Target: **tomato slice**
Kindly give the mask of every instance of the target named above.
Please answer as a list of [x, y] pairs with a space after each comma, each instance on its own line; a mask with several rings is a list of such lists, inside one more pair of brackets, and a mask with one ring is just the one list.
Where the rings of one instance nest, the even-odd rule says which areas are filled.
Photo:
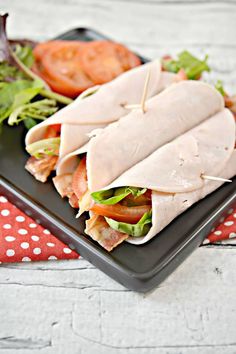
[[81, 63], [81, 57], [83, 49], [86, 44], [78, 41], [52, 41], [44, 44], [40, 44], [41, 48], [35, 48], [34, 53], [36, 60], [34, 68], [38, 73], [49, 85], [53, 90], [57, 92], [73, 98], [77, 96], [86, 89], [94, 85], [94, 84], [83, 69]]
[[[64, 45], [65, 41], [61, 40], [57, 40], [53, 41], [49, 41], [40, 43], [35, 46], [33, 50], [33, 53], [35, 60], [41, 60], [42, 58], [46, 53], [49, 50], [53, 47], [53, 48], [58, 47], [60, 47]], [[71, 41], [66, 41], [69, 42], [73, 42]]]
[[141, 64], [140, 59], [123, 45], [109, 41], [94, 41], [88, 43], [86, 47], [84, 47], [82, 55], [82, 65], [84, 69], [88, 74], [92, 81], [96, 84], [102, 84], [112, 80], [120, 74], [128, 70]]
[[55, 125], [50, 125], [48, 126], [44, 136], [44, 139], [52, 138], [56, 137], [60, 137], [61, 125], [62, 124], [53, 124]]
[[78, 41], [50, 41], [37, 45], [34, 49], [33, 53], [35, 58], [35, 62], [32, 69], [36, 73], [43, 78], [54, 91], [73, 98], [77, 96], [86, 89], [97, 84], [102, 84], [111, 80], [123, 72], [141, 64], [140, 59], [123, 45], [108, 41], [95, 41], [87, 43]]
[[110, 205], [98, 204], [94, 204], [91, 208], [90, 210], [94, 212], [98, 215], [105, 216], [114, 219], [114, 220], [129, 223], [135, 224], [136, 223], [140, 220], [143, 215], [151, 209], [151, 206], [147, 205], [146, 205], [131, 207], [124, 206], [120, 204]]
[[79, 163], [79, 164], [73, 175], [72, 182], [72, 188], [74, 192], [78, 199], [82, 197], [86, 192], [88, 187], [87, 184], [87, 180], [86, 161], [86, 157], [84, 157]]

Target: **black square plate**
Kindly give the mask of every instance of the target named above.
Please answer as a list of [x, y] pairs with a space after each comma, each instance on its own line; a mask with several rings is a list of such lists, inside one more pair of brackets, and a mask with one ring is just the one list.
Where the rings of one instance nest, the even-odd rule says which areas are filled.
[[[177, 218], [156, 237], [143, 246], [134, 246], [125, 242], [112, 252], [108, 253], [84, 234], [84, 217], [75, 220], [75, 211], [71, 208], [66, 200], [62, 200], [50, 182], [43, 184], [35, 180], [24, 168], [28, 156], [24, 149], [24, 141], [25, 131], [22, 126], [12, 127], [4, 125], [0, 140], [0, 191], [21, 209], [45, 226], [61, 240], [78, 251], [82, 256], [111, 277], [128, 288], [140, 292], [145, 292], [155, 287], [161, 282], [195, 249], [199, 246], [211, 228], [217, 224], [220, 217], [236, 204], [236, 178], [232, 183], [225, 185], [194, 206]], [[79, 28], [70, 31], [57, 38], [68, 40], [79, 40], [86, 41], [108, 38], [90, 29]]]

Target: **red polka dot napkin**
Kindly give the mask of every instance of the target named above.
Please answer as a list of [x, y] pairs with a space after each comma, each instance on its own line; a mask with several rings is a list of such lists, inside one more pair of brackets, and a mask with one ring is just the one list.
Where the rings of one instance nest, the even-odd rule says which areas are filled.
[[212, 229], [211, 232], [204, 241], [203, 244], [213, 243], [225, 240], [232, 239], [236, 238], [236, 209], [230, 209], [228, 212], [229, 215], [225, 218], [220, 219], [221, 224], [216, 228]]
[[79, 258], [79, 255], [51, 234], [49, 230], [45, 229], [40, 225], [9, 202], [4, 196], [0, 196], [0, 262], [10, 262], [33, 261], [64, 259], [74, 259]]
[[[75, 259], [80, 258], [78, 254], [59, 240], [46, 229], [44, 228], [9, 202], [4, 196], [0, 196], [0, 263], [6, 262], [37, 261], [63, 259]], [[220, 224], [217, 228], [213, 229], [204, 242], [204, 244], [217, 242], [231, 238], [236, 238], [236, 210], [231, 209], [228, 213], [228, 217], [222, 219]]]

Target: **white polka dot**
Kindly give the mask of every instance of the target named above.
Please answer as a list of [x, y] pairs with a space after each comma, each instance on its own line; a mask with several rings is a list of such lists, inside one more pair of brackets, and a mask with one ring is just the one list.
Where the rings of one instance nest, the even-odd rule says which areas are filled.
[[44, 232], [42, 233], [49, 235], [50, 233], [51, 232], [47, 229], [46, 229], [42, 231]]
[[20, 235], [25, 235], [29, 232], [25, 229], [19, 229], [18, 232]]
[[33, 241], [39, 241], [40, 238], [38, 237], [40, 236], [32, 235], [31, 238]]
[[32, 261], [31, 260], [31, 258], [26, 256], [27, 257], [23, 257], [22, 260], [24, 262]]
[[47, 245], [49, 247], [54, 247], [56, 245], [54, 243], [48, 242]]
[[22, 242], [21, 244], [21, 248], [26, 249], [30, 248], [29, 247], [29, 243], [27, 242]]
[[204, 246], [206, 244], [208, 244], [210, 243], [209, 239], [206, 238], [203, 242]]
[[71, 249], [67, 248], [63, 248], [63, 252], [66, 254], [69, 254], [73, 251]]
[[233, 238], [236, 237], [236, 233], [234, 232], [233, 232], [229, 234], [229, 238]]
[[34, 223], [30, 223], [29, 226], [31, 228], [36, 228], [38, 226]]
[[17, 216], [16, 219], [16, 221], [20, 222], [24, 222], [25, 220], [26, 219], [22, 216]]
[[33, 251], [34, 254], [37, 255], [41, 254], [41, 249], [39, 248], [34, 248]]
[[234, 212], [233, 217], [236, 218], [236, 213], [235, 214]]
[[3, 227], [5, 229], [11, 229], [12, 226], [9, 224], [4, 224]]
[[1, 211], [1, 215], [4, 216], [8, 216], [10, 213], [10, 211], [6, 209], [4, 209]]
[[11, 242], [15, 240], [16, 238], [12, 236], [6, 236], [5, 239], [7, 242]]
[[57, 260], [58, 258], [57, 257], [52, 255], [53, 256], [49, 256], [48, 259], [49, 260]]
[[6, 198], [2, 196], [0, 196], [0, 202], [2, 203], [6, 203], [8, 201], [7, 198]]
[[226, 226], [230, 226], [234, 224], [234, 222], [232, 221], [228, 221], [223, 224]]
[[217, 235], [221, 235], [222, 233], [222, 231], [215, 231], [214, 234]]
[[9, 249], [6, 251], [6, 255], [9, 257], [11, 257], [15, 255], [15, 251], [11, 249]]
[[232, 214], [234, 210], [232, 207], [231, 209], [229, 209], [227, 213], [230, 214]]

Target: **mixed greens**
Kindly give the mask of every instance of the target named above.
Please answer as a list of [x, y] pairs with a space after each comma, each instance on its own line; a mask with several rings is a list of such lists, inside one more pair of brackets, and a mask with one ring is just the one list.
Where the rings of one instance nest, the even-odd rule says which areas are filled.
[[175, 73], [177, 73], [182, 69], [183, 69], [188, 79], [192, 80], [196, 80], [200, 78], [202, 73], [205, 71], [209, 72], [210, 68], [207, 63], [208, 58], [207, 54], [205, 57], [203, 61], [202, 61], [195, 57], [187, 51], [183, 51], [177, 55], [177, 59], [175, 60], [170, 57], [164, 58], [162, 61], [162, 63], [164, 70]]
[[51, 91], [48, 86], [43, 80], [33, 73], [31, 69], [34, 59], [31, 46], [27, 44], [22, 45], [21, 40], [20, 43], [14, 42], [12, 45], [8, 40], [6, 34], [6, 25], [7, 15], [0, 16], [0, 126], [7, 118], [10, 125], [17, 124], [23, 120], [27, 129], [29, 129], [36, 124], [50, 116], [58, 110], [58, 103], [68, 104], [73, 101], [66, 97], [57, 94]]

